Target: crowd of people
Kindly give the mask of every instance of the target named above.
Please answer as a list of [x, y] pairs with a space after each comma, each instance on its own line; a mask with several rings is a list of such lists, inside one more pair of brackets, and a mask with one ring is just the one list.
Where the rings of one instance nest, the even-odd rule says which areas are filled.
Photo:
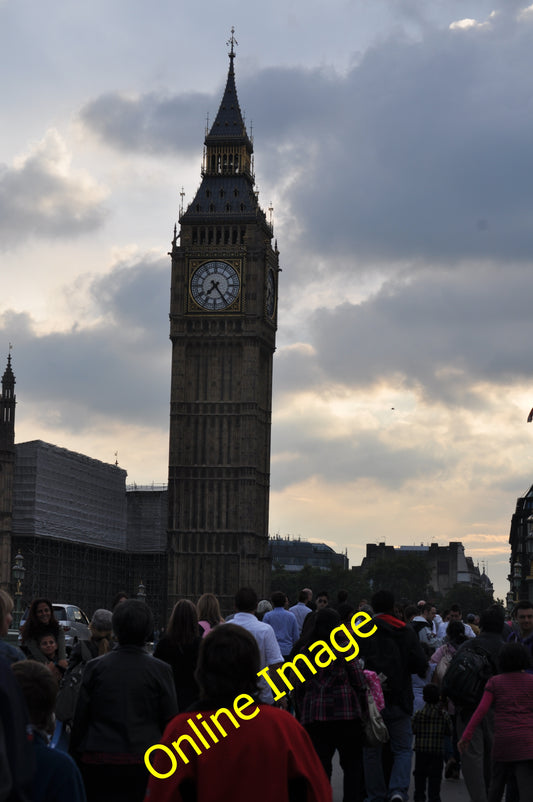
[[12, 620], [13, 599], [0, 589], [0, 802], [245, 802], [331, 802], [332, 759], [337, 751], [343, 775], [343, 802], [407, 802], [414, 775], [414, 802], [441, 802], [442, 781], [463, 778], [472, 802], [529, 801], [533, 784], [533, 603], [518, 601], [510, 620], [497, 604], [464, 617], [458, 604], [441, 611], [425, 600], [399, 607], [388, 590], [377, 590], [369, 601], [351, 602], [343, 590], [334, 603], [326, 593], [302, 589], [292, 605], [282, 590], [260, 601], [252, 588], [241, 588], [235, 593], [233, 613], [223, 616], [216, 595], [205, 592], [197, 602], [179, 599], [152, 651], [154, 620], [147, 604], [119, 593], [109, 609], [96, 609], [90, 622], [90, 637], [66, 653], [65, 638], [48, 598], [34, 598], [21, 631], [20, 648], [4, 640]]

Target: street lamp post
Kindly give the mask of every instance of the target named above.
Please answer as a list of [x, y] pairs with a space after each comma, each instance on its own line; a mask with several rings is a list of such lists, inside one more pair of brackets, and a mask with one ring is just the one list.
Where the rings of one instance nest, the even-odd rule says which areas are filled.
[[26, 570], [23, 564], [23, 557], [19, 550], [15, 558], [15, 562], [12, 568], [12, 575], [15, 589], [14, 593], [15, 599], [15, 607], [13, 615], [13, 628], [18, 630], [22, 614], [22, 607], [21, 603], [22, 599], [22, 587]]

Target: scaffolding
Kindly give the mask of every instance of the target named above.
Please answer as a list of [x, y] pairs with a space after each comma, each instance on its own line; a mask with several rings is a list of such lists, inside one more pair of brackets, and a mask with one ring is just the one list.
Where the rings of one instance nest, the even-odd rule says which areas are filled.
[[13, 534], [37, 535], [118, 549], [126, 549], [126, 497], [125, 490], [126, 470], [41, 441], [37, 440], [16, 445], [14, 488]]
[[167, 497], [165, 489], [126, 491], [126, 470], [38, 440], [16, 445], [13, 503], [13, 529], [12, 548], [22, 552], [26, 571], [23, 594], [27, 602], [38, 596], [48, 597], [54, 602], [65, 602], [79, 605], [90, 616], [98, 607], [109, 607], [115, 594], [121, 589], [134, 598], [141, 583], [145, 586], [148, 604], [152, 607], [158, 628], [166, 620], [166, 513]]

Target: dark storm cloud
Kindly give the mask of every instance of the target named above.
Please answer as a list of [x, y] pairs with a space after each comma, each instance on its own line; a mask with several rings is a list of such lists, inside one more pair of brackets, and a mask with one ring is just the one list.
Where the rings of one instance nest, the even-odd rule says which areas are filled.
[[414, 389], [433, 400], [476, 407], [484, 402], [474, 386], [481, 382], [498, 385], [529, 380], [531, 376], [531, 350], [528, 336], [532, 317], [530, 268], [521, 266], [493, 268], [466, 265], [453, 271], [436, 271], [386, 283], [379, 293], [358, 305], [344, 303], [333, 309], [317, 309], [309, 321], [308, 338], [314, 348], [307, 351], [284, 349], [277, 355], [276, 375], [285, 391], [295, 391], [299, 387], [326, 388], [332, 384], [354, 388], [370, 387], [384, 380], [401, 387]]
[[40, 413], [49, 424], [76, 430], [91, 429], [102, 415], [108, 416], [110, 421], [165, 428], [168, 424], [170, 349], [168, 334], [168, 265], [163, 261], [154, 262], [146, 260], [126, 268], [122, 265], [110, 274], [94, 281], [92, 291], [103, 313], [101, 323], [91, 326], [75, 325], [69, 331], [38, 335], [28, 314], [6, 312], [0, 318], [0, 330], [6, 340], [14, 343], [13, 360], [19, 403], [30, 403], [39, 407]]
[[49, 132], [43, 141], [29, 154], [12, 167], [0, 166], [0, 243], [3, 248], [14, 246], [29, 235], [50, 238], [71, 238], [99, 228], [103, 224], [107, 212], [102, 202], [105, 192], [85, 175], [70, 171], [67, 154], [63, 142], [55, 132]]
[[[325, 69], [269, 68], [250, 76], [237, 72], [240, 102], [254, 122], [258, 179], [262, 188], [275, 189], [275, 184], [292, 177], [279, 201], [296, 216], [308, 251], [331, 256], [352, 254], [369, 261], [431, 257], [450, 261], [467, 256], [526, 259], [533, 250], [533, 191], [529, 177], [533, 169], [533, 153], [530, 143], [533, 126], [533, 108], [530, 96], [532, 14], [518, 21], [515, 16], [499, 14], [482, 27], [459, 30], [427, 28], [417, 42], [400, 37], [381, 41], [366, 51], [345, 75]], [[185, 95], [163, 99], [152, 93], [129, 101], [112, 94], [96, 100], [81, 113], [85, 122], [113, 146], [145, 151], [170, 150], [188, 153], [199, 152], [198, 129], [208, 108], [213, 120], [222, 92], [211, 95]]]
[[533, 248], [533, 233], [529, 222], [533, 214], [533, 193], [528, 177], [533, 165], [533, 154], [529, 145], [533, 123], [533, 107], [528, 103], [531, 60], [531, 26], [499, 27], [495, 21], [493, 28], [434, 32], [417, 44], [390, 41], [367, 52], [361, 62], [337, 85], [337, 109], [316, 121], [316, 149], [288, 194], [292, 209], [304, 211], [300, 216], [307, 248], [323, 253], [343, 253], [373, 260], [435, 257], [446, 261], [468, 256], [529, 258]]
[[171, 98], [165, 98], [152, 92], [135, 98], [124, 96], [117, 92], [110, 92], [88, 103], [81, 111], [81, 121], [108, 144], [121, 150], [158, 153], [167, 151], [201, 155], [201, 139], [207, 115], [210, 109], [214, 112], [215, 97], [198, 93], [191, 93]]

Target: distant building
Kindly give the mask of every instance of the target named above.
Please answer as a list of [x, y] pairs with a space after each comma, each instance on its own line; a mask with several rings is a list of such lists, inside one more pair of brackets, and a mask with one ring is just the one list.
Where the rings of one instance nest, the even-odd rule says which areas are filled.
[[125, 483], [127, 472], [121, 468], [39, 440], [16, 444], [13, 522], [13, 533], [22, 537], [35, 536], [57, 539], [67, 539], [88, 545], [123, 550], [127, 548]]
[[22, 552], [26, 571], [23, 586], [23, 599], [27, 602], [38, 596], [47, 596], [50, 600], [76, 603], [90, 615], [97, 607], [109, 607], [117, 591], [124, 590], [131, 596], [136, 596], [140, 583], [144, 585], [149, 603], [159, 624], [166, 619], [166, 488], [126, 490], [126, 471], [116, 465], [111, 465], [42, 441], [38, 440], [15, 445], [15, 458], [11, 552]]
[[334, 566], [338, 566], [344, 569], [348, 569], [348, 558], [346, 554], [338, 553], [325, 543], [314, 543], [299, 538], [283, 537], [276, 536], [270, 539], [270, 546], [273, 569], [277, 566], [281, 567], [288, 571], [297, 572], [308, 566], [328, 570]]
[[449, 542], [448, 546], [441, 546], [437, 543], [433, 543], [427, 546], [404, 546], [396, 547], [383, 543], [366, 545], [366, 555], [361, 565], [363, 569], [368, 568], [371, 563], [383, 557], [395, 556], [401, 559], [403, 555], [414, 553], [426, 558], [428, 566], [431, 570], [430, 585], [435, 593], [444, 595], [448, 591], [457, 583], [463, 583], [483, 587], [488, 593], [492, 593], [492, 583], [484, 571], [480, 572], [479, 567], [475, 566], [472, 558], [466, 556], [463, 544], [459, 542]]
[[526, 493], [517, 499], [515, 512], [512, 517], [509, 539], [511, 550], [510, 562], [511, 570], [508, 578], [511, 588], [508, 598], [509, 603], [522, 599], [533, 600], [533, 533], [532, 520], [528, 528], [528, 520], [533, 513], [533, 484]]

